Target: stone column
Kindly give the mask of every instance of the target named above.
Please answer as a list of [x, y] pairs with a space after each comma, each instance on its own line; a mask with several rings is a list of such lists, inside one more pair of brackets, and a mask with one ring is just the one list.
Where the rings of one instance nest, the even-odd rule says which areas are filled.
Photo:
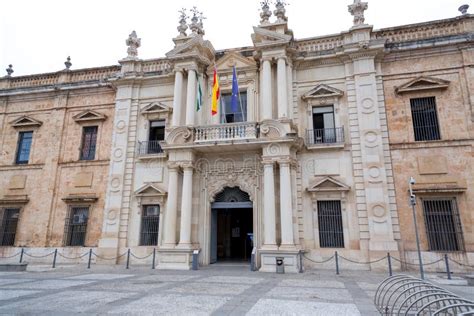
[[176, 233], [178, 197], [178, 166], [169, 166], [168, 169], [169, 178], [168, 179], [168, 195], [166, 213], [165, 212], [164, 232], [163, 245], [166, 247], [176, 247]]
[[273, 119], [272, 102], [271, 76], [271, 64], [269, 59], [264, 59], [262, 66], [262, 85], [261, 89], [262, 93], [262, 109], [261, 111], [263, 120], [269, 119]]
[[280, 171], [280, 208], [281, 230], [281, 248], [294, 248], [293, 225], [292, 193], [291, 183], [290, 168], [290, 161], [279, 161]]
[[276, 249], [276, 225], [275, 196], [274, 171], [274, 161], [264, 161], [264, 206], [263, 204], [264, 212], [263, 222], [264, 226], [264, 248], [269, 249]]
[[193, 182], [193, 167], [191, 165], [183, 167], [184, 175], [183, 180], [181, 211], [180, 239], [178, 247], [185, 248], [190, 248], [191, 244], [191, 231], [192, 209], [192, 204]]
[[277, 64], [277, 72], [278, 94], [278, 118], [288, 118], [288, 101], [287, 88], [288, 90], [287, 83], [287, 70], [286, 61], [285, 57], [279, 57]]
[[181, 117], [182, 99], [183, 74], [182, 70], [177, 69], [175, 72], [174, 94], [173, 105], [173, 115], [172, 126], [175, 127], [180, 126]]
[[186, 125], [188, 126], [192, 126], [195, 124], [194, 120], [196, 108], [196, 71], [191, 69], [189, 70], [188, 71], [187, 92], [186, 111]]

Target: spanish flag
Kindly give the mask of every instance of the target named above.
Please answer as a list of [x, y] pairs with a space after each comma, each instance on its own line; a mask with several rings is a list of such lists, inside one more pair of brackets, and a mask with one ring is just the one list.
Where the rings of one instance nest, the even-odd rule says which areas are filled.
[[218, 112], [218, 103], [220, 96], [220, 90], [217, 73], [216, 67], [214, 70], [213, 81], [212, 98], [211, 111], [213, 116], [217, 114]]

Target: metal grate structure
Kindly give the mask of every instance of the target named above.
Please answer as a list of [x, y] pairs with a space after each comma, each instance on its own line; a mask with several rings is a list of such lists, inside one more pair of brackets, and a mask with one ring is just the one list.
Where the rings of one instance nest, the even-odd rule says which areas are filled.
[[87, 223], [88, 219], [89, 207], [84, 207], [71, 207], [68, 213], [68, 217], [66, 218], [64, 238], [64, 246], [85, 246], [85, 240], [87, 229]]
[[14, 245], [20, 209], [16, 208], [5, 208], [2, 213], [0, 212], [1, 225], [0, 228], [0, 246], [12, 246]]
[[397, 275], [388, 278], [381, 282], [376, 291], [374, 298], [374, 303], [381, 315], [474, 315], [474, 302], [464, 299], [453, 293], [438, 286], [414, 277], [405, 275]]
[[163, 153], [163, 150], [160, 144], [161, 140], [155, 140], [153, 141], [148, 141], [138, 142], [138, 154], [139, 156], [148, 155], [158, 154]]
[[431, 200], [423, 200], [424, 219], [430, 251], [441, 251], [445, 252], [456, 251], [464, 251], [464, 246], [461, 222], [455, 199], [435, 199]]
[[415, 139], [415, 141], [422, 141], [439, 140], [441, 139], [436, 108], [436, 102], [435, 97], [428, 97], [426, 98], [418, 98], [410, 100]]
[[307, 145], [328, 144], [339, 144], [344, 143], [344, 127], [338, 128], [329, 128], [321, 129], [307, 130], [306, 139]]
[[318, 222], [320, 242], [320, 248], [344, 248], [344, 241], [343, 226], [341, 208], [341, 201], [318, 201]]
[[140, 245], [145, 246], [153, 246], [158, 244], [159, 221], [159, 217], [160, 211], [159, 205], [144, 205], [141, 220], [140, 241]]

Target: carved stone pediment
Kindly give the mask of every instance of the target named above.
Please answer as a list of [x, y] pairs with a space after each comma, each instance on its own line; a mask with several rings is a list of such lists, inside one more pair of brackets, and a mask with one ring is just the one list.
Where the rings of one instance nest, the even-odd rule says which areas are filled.
[[107, 119], [107, 116], [103, 114], [94, 111], [88, 110], [86, 111], [84, 111], [74, 116], [73, 117], [74, 121], [79, 122], [98, 121], [103, 121]]
[[210, 41], [205, 40], [199, 35], [197, 36], [190, 36], [188, 40], [183, 42], [178, 45], [172, 50], [166, 53], [166, 57], [172, 60], [181, 60], [190, 58], [194, 58], [206, 64], [207, 66], [211, 64], [215, 57], [215, 50]]
[[21, 116], [10, 123], [13, 127], [17, 128], [26, 127], [38, 127], [42, 125], [43, 123], [40, 121], [28, 116]]
[[218, 60], [216, 64], [216, 68], [222, 73], [228, 71], [232, 71], [234, 65], [236, 69], [249, 68], [256, 68], [256, 63], [254, 59], [247, 58], [243, 56], [237, 52], [226, 52], [222, 58]]
[[351, 187], [331, 177], [325, 177], [323, 178], [318, 180], [310, 185], [307, 190], [309, 192], [315, 193], [320, 192], [342, 192], [349, 191]]
[[4, 195], [4, 196], [0, 198], [0, 205], [10, 206], [21, 205], [27, 204], [29, 201], [28, 195]]
[[144, 197], [145, 196], [166, 196], [167, 193], [157, 185], [153, 183], [148, 183], [146, 184], [135, 191], [135, 195]]
[[443, 89], [447, 89], [450, 83], [449, 81], [433, 77], [420, 76], [400, 86], [395, 89], [396, 93], [400, 94], [404, 93], [420, 91], [428, 90]]
[[316, 99], [335, 98], [339, 98], [343, 96], [344, 92], [340, 90], [330, 86], [324, 84], [320, 84], [315, 87], [309, 91], [305, 93], [302, 97], [302, 99], [306, 101], [309, 100]]
[[161, 102], [154, 102], [145, 106], [140, 110], [141, 114], [145, 115], [148, 114], [157, 114], [164, 113], [168, 114], [172, 112], [172, 108]]
[[259, 27], [254, 27], [254, 34], [252, 34], [252, 40], [255, 46], [257, 47], [279, 45], [287, 45], [292, 41], [293, 37], [291, 34], [287, 34], [273, 31], [265, 28]]

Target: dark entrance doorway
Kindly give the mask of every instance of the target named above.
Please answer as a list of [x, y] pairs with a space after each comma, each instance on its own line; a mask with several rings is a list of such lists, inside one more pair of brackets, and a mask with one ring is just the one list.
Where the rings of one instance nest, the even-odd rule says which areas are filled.
[[253, 247], [253, 210], [249, 195], [238, 188], [225, 188], [222, 192], [217, 195], [211, 209], [211, 263], [215, 263], [218, 261], [249, 261], [251, 252]]

